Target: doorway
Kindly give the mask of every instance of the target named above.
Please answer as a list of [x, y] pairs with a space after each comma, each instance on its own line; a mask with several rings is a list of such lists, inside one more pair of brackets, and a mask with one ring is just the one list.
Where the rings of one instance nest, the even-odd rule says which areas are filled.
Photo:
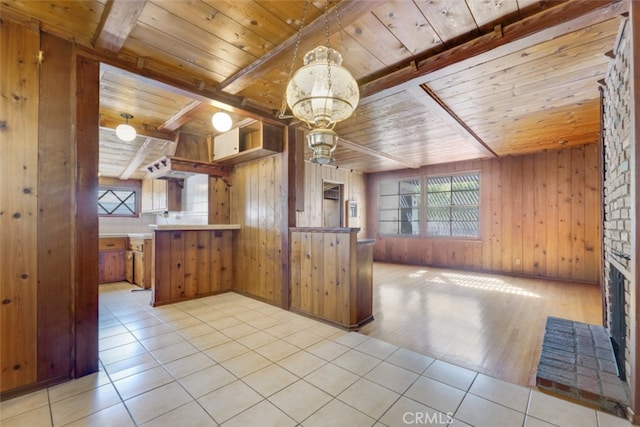
[[344, 226], [343, 214], [344, 198], [344, 183], [323, 180], [322, 220], [322, 227], [339, 228]]

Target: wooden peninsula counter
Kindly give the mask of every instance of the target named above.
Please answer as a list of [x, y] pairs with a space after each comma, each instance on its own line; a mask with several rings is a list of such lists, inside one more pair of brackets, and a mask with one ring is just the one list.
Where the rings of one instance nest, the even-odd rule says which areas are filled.
[[234, 224], [220, 224], [218, 225], [154, 225], [150, 227], [153, 231], [152, 294], [151, 305], [155, 306], [197, 298], [232, 290], [233, 270], [232, 266], [233, 232], [241, 227]]
[[318, 318], [348, 329], [354, 330], [373, 320], [372, 303], [373, 245], [375, 240], [357, 240], [358, 228], [290, 228], [290, 279], [291, 297], [290, 304], [291, 310]]

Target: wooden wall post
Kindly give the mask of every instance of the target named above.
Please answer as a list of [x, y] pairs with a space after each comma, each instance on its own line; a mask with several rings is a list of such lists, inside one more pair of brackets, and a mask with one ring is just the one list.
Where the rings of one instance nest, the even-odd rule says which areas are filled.
[[74, 308], [75, 316], [75, 378], [98, 371], [98, 268], [98, 224], [97, 201], [98, 194], [99, 126], [99, 75], [100, 65], [98, 61], [79, 56], [76, 60], [76, 81], [75, 105], [76, 111], [75, 158], [76, 172], [74, 192], [75, 198], [74, 238], [75, 254]]

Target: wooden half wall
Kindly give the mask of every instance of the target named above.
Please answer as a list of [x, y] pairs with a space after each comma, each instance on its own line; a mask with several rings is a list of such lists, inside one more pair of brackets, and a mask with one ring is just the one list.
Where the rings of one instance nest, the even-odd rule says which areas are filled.
[[[369, 201], [368, 229], [371, 237], [376, 239], [374, 259], [378, 261], [468, 269], [598, 283], [600, 279], [601, 249], [600, 236], [601, 216], [600, 149], [596, 143], [579, 147], [528, 155], [462, 162], [368, 176], [367, 197]], [[383, 180], [419, 176], [452, 174], [480, 170], [481, 189], [480, 220], [480, 239], [473, 239], [379, 236], [377, 206], [379, 182]]]

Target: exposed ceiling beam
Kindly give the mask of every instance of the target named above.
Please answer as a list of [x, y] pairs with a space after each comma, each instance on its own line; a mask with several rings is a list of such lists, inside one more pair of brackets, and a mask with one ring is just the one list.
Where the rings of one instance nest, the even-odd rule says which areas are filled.
[[420, 165], [415, 163], [409, 162], [404, 159], [373, 149], [364, 146], [344, 139], [339, 137], [339, 144], [340, 144], [349, 149], [363, 153], [371, 156], [385, 159], [393, 161], [402, 165], [408, 168], [416, 169], [420, 167]]
[[207, 104], [197, 100], [195, 100], [169, 118], [162, 124], [158, 128], [159, 131], [166, 131], [171, 132], [175, 131], [185, 124], [193, 120], [200, 113], [211, 107]]
[[96, 49], [110, 51], [116, 53], [120, 51], [129, 35], [135, 26], [140, 15], [146, 3], [146, 0], [109, 0], [102, 14], [100, 23], [94, 36], [93, 45]]
[[568, 1], [512, 24], [503, 27], [501, 34], [493, 31], [470, 41], [419, 61], [361, 86], [360, 91], [361, 98], [386, 96], [385, 92], [393, 87], [395, 92], [400, 85], [418, 85], [426, 82], [425, 76], [429, 75], [429, 79], [447, 75], [508, 54], [568, 34], [621, 15], [629, 10], [629, 0], [609, 0], [605, 1]]
[[[216, 89], [232, 94], [236, 94], [257, 80], [264, 77], [269, 73], [285, 64], [291, 63], [298, 38], [297, 32], [271, 51], [237, 73], [223, 81]], [[345, 27], [383, 3], [383, 1], [363, 0], [351, 0], [349, 1], [342, 1], [333, 8], [330, 13], [337, 9], [340, 19], [341, 26]], [[321, 15], [311, 23], [303, 27], [300, 36], [301, 41], [310, 36], [320, 34], [324, 36], [326, 23], [324, 15]], [[335, 32], [340, 30], [332, 20], [330, 32]], [[298, 51], [299, 58], [307, 52]]]
[[147, 138], [131, 160], [124, 171], [123, 171], [119, 177], [122, 180], [126, 180], [130, 178], [132, 174], [136, 172], [148, 154], [152, 147], [151, 142], [152, 144], [153, 138]]
[[434, 91], [425, 84], [418, 87], [415, 86], [407, 90], [413, 97], [427, 107], [430, 111], [453, 129], [457, 133], [466, 140], [471, 142], [477, 149], [488, 157], [499, 157], [496, 153], [457, 115], [437, 96]]

